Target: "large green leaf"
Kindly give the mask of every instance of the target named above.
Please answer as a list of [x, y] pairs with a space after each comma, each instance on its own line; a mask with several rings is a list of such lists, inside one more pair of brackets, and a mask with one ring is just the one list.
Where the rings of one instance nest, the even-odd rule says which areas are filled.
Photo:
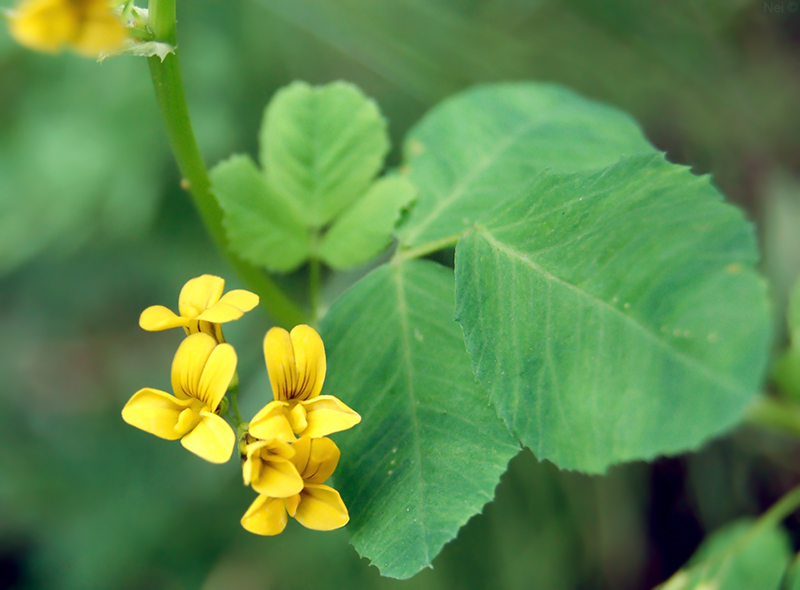
[[267, 108], [260, 136], [261, 162], [271, 186], [288, 201], [293, 203], [301, 217], [312, 227], [321, 228], [349, 205], [362, 196], [382, 167], [389, 145], [386, 124], [376, 104], [353, 85], [339, 82], [315, 88], [303, 82], [295, 82], [277, 93]]
[[248, 156], [236, 155], [218, 164], [210, 173], [213, 191], [225, 215], [223, 222], [230, 245], [242, 258], [275, 271], [290, 271], [303, 262], [310, 252], [310, 241], [308, 231], [289, 204], [269, 186], [254, 163]]
[[770, 344], [769, 308], [765, 284], [752, 269], [757, 256], [752, 228], [738, 209], [725, 204], [710, 182], [656, 156], [639, 156], [597, 173], [543, 174], [459, 242], [456, 251], [456, 307], [477, 376], [507, 425], [540, 459], [547, 458], [563, 468], [601, 473], [609, 464], [686, 451], [738, 422], [761, 382]]
[[397, 233], [405, 246], [416, 246], [457, 234], [483, 219], [486, 211], [509, 196], [515, 194], [538, 172], [546, 168], [558, 171], [573, 171], [604, 167], [614, 163], [622, 156], [654, 152], [637, 125], [629, 116], [615, 109], [586, 99], [566, 89], [554, 85], [531, 83], [515, 83], [479, 87], [460, 94], [436, 107], [409, 133], [404, 149], [412, 180], [419, 190], [417, 203], [407, 221]]
[[743, 519], [720, 529], [706, 539], [687, 565], [661, 586], [657, 590], [778, 590], [792, 556], [788, 535], [780, 526], [760, 527], [751, 521]]
[[501, 474], [519, 448], [488, 403], [486, 395], [474, 380], [460, 327], [453, 319], [453, 271], [424, 260], [381, 266], [353, 287], [331, 309], [321, 325], [328, 356], [328, 374], [325, 391], [340, 397], [363, 415], [362, 423], [337, 438], [343, 452], [336, 476], [337, 485], [350, 511], [352, 543], [361, 555], [369, 558], [387, 577], [408, 578], [427, 565], [457, 533], [459, 528], [491, 499]]

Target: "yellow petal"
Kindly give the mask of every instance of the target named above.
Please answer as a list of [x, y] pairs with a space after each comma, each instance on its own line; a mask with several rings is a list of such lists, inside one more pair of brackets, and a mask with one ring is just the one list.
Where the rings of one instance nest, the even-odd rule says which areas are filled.
[[224, 279], [214, 276], [206, 274], [188, 281], [182, 289], [179, 298], [179, 308], [181, 316], [186, 318], [193, 319], [218, 302], [224, 289]]
[[264, 354], [275, 400], [303, 400], [316, 397], [322, 389], [326, 371], [326, 362], [323, 342], [315, 330], [307, 325], [298, 325], [289, 333], [281, 328], [271, 328], [264, 339]]
[[262, 465], [261, 456], [261, 450], [269, 443], [262, 441], [248, 444], [245, 450], [245, 459], [242, 466], [242, 470], [244, 485], [247, 486], [259, 477]]
[[175, 394], [180, 400], [191, 397], [198, 399], [201, 376], [208, 360], [217, 344], [213, 338], [203, 333], [197, 333], [186, 337], [178, 348], [173, 361], [171, 375], [172, 386]]
[[296, 495], [283, 499], [284, 506], [289, 515], [290, 516], [294, 517], [297, 511], [297, 508], [300, 502], [301, 498], [300, 494], [296, 494]]
[[178, 316], [173, 312], [164, 306], [157, 305], [146, 308], [140, 316], [139, 324], [142, 329], [149, 331], [158, 331], [178, 327], [186, 326], [187, 320]]
[[288, 421], [294, 433], [299, 433], [304, 431], [307, 427], [308, 423], [306, 415], [306, 411], [301, 402], [295, 404], [289, 411], [287, 414]]
[[18, 8], [9, 15], [8, 20], [9, 31], [14, 39], [23, 46], [39, 51], [53, 53], [57, 52], [76, 35], [80, 23], [79, 13], [71, 3], [63, 0], [29, 0], [20, 4]]
[[253, 489], [261, 494], [276, 498], [284, 498], [298, 494], [304, 488], [304, 483], [295, 466], [290, 460], [276, 456], [262, 457], [262, 464], [258, 478], [252, 480], [251, 484]]
[[251, 533], [270, 536], [279, 534], [283, 531], [288, 521], [288, 517], [282, 500], [260, 495], [251, 505], [241, 520], [242, 526]]
[[266, 364], [275, 401], [285, 401], [291, 398], [296, 386], [297, 378], [293, 347], [290, 335], [286, 330], [275, 326], [267, 332], [263, 345]]
[[349, 515], [347, 509], [338, 492], [329, 486], [319, 485], [307, 485], [301, 494], [301, 500], [294, 516], [305, 528], [324, 531], [337, 529], [343, 527], [349, 520]]
[[324, 395], [301, 403], [306, 412], [307, 428], [297, 434], [314, 438], [325, 436], [333, 433], [349, 429], [361, 421], [361, 416], [334, 396]]
[[230, 425], [221, 417], [203, 410], [200, 414], [203, 418], [195, 428], [181, 439], [181, 444], [188, 450], [208, 461], [214, 463], [226, 463], [231, 457], [236, 439], [234, 432]]
[[311, 446], [312, 440], [308, 437], [303, 437], [296, 440], [292, 445], [292, 447], [295, 452], [294, 456], [292, 460], [301, 476], [301, 478], [309, 462], [311, 451]]
[[196, 317], [195, 319], [216, 323], [223, 323], [235, 320], [241, 317], [244, 313], [253, 309], [259, 303], [259, 297], [253, 293], [245, 290], [233, 290], [224, 295], [218, 302]]
[[222, 328], [220, 324], [203, 321], [200, 321], [196, 320], [187, 320], [185, 328], [187, 335], [189, 335], [200, 332], [204, 333], [212, 337], [219, 344], [225, 343], [225, 339], [222, 332]]
[[228, 344], [220, 344], [215, 347], [209, 356], [201, 373], [196, 397], [210, 406], [212, 412], [216, 411], [220, 402], [225, 395], [236, 370], [237, 356], [233, 347]]
[[247, 312], [255, 308], [259, 303], [260, 299], [258, 295], [249, 291], [241, 289], [236, 289], [227, 293], [221, 298], [220, 302], [234, 306], [245, 312]]
[[[340, 451], [336, 444], [331, 440], [327, 438], [320, 438], [316, 439], [310, 439], [308, 456], [298, 457], [300, 449], [296, 449], [296, 463], [298, 471], [307, 483], [316, 484], [324, 483], [334, 472], [338, 463], [340, 456]], [[305, 459], [304, 463], [300, 463], [300, 459]], [[307, 439], [304, 436], [301, 440]]]
[[[202, 419], [200, 413], [200, 409], [189, 407], [181, 412], [177, 423], [174, 429], [180, 436], [184, 436], [194, 429]], [[202, 403], [192, 399], [192, 405], [199, 405]]]
[[326, 372], [326, 359], [323, 341], [317, 332], [308, 325], [297, 325], [290, 333], [294, 351], [294, 356], [297, 369], [298, 387], [293, 398], [300, 400], [306, 400], [318, 396], [323, 386]]
[[256, 438], [267, 441], [274, 440], [285, 442], [295, 442], [295, 437], [286, 415], [288, 403], [280, 401], [273, 401], [268, 404], [260, 411], [254, 417], [249, 425], [249, 433]]
[[[284, 442], [277, 440], [273, 440], [268, 443], [268, 449], [271, 454], [288, 459], [293, 459], [295, 452], [291, 444], [287, 444]], [[293, 439], [292, 442], [297, 439]]]
[[75, 52], [85, 57], [97, 57], [102, 54], [114, 52], [123, 46], [127, 38], [127, 30], [119, 17], [112, 12], [108, 0], [89, 0], [78, 35], [72, 39], [72, 46]]
[[138, 390], [127, 403], [122, 411], [122, 418], [127, 423], [166, 440], [176, 440], [186, 433], [176, 430], [182, 414], [191, 404], [193, 400], [180, 400], [165, 392], [148, 388]]

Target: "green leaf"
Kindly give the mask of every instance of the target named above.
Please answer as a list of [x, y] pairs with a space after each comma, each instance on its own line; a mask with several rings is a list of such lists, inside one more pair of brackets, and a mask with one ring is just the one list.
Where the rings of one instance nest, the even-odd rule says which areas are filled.
[[315, 88], [303, 82], [296, 82], [278, 92], [267, 107], [260, 135], [261, 162], [270, 184], [287, 202], [291, 202], [304, 221], [311, 227], [320, 228], [362, 196], [382, 167], [389, 145], [386, 124], [376, 104], [353, 85], [339, 82]]
[[512, 83], [479, 87], [462, 93], [436, 107], [410, 132], [404, 147], [410, 178], [419, 190], [418, 200], [407, 221], [397, 233], [405, 246], [417, 246], [460, 233], [483, 219], [484, 213], [508, 197], [519, 192], [537, 172], [547, 169], [567, 172], [605, 167], [628, 155], [655, 152], [633, 120], [620, 111], [586, 99], [559, 86], [533, 83]]
[[543, 174], [459, 242], [456, 251], [456, 315], [463, 327], [476, 375], [507, 425], [541, 459], [548, 458], [560, 467], [595, 473], [614, 463], [682, 452], [737, 424], [760, 384], [770, 349], [769, 305], [764, 281], [752, 269], [758, 255], [752, 229], [739, 210], [724, 203], [706, 176], [701, 178], [656, 156], [639, 156], [597, 173]]
[[341, 269], [364, 263], [376, 256], [390, 244], [394, 227], [400, 216], [401, 211], [414, 200], [415, 190], [408, 180], [400, 176], [392, 176], [383, 178], [374, 183], [363, 198], [339, 217], [325, 234], [320, 245], [320, 257], [331, 267]]
[[792, 556], [789, 538], [783, 528], [773, 527], [760, 528], [751, 521], [743, 519], [726, 526], [714, 533], [706, 539], [687, 565], [661, 586], [657, 590], [778, 590]]
[[338, 396], [362, 415], [362, 423], [339, 437], [342, 454], [335, 480], [352, 516], [348, 528], [357, 551], [372, 561], [387, 576], [406, 579], [428, 565], [461, 526], [491, 500], [498, 480], [519, 448], [488, 403], [486, 395], [474, 381], [460, 327], [453, 319], [453, 271], [430, 262], [417, 260], [379, 267], [348, 291], [331, 309], [321, 325], [328, 356], [326, 391]]
[[273, 271], [289, 271], [302, 263], [308, 256], [310, 248], [308, 233], [290, 205], [277, 193], [271, 189], [251, 159], [243, 155], [236, 155], [216, 166], [210, 173], [212, 189], [225, 215], [223, 222], [231, 248], [243, 258], [255, 264], [261, 265]]

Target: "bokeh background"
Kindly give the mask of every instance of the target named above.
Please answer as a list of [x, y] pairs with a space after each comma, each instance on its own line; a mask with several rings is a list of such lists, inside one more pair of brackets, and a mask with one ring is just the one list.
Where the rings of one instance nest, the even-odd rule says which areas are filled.
[[[70, 56], [35, 55], [18, 47], [0, 30], [0, 589], [301, 589], [310, 588], [421, 589], [470, 588], [564, 590], [649, 588], [668, 578], [692, 554], [704, 535], [738, 516], [759, 514], [800, 479], [800, 445], [795, 438], [746, 425], [690, 455], [616, 467], [604, 478], [561, 472], [526, 451], [513, 460], [492, 504], [471, 520], [428, 569], [406, 582], [384, 579], [347, 544], [347, 532], [317, 533], [292, 523], [280, 538], [258, 538], [243, 531], [237, 522], [255, 495], [243, 487], [237, 462], [218, 467], [122, 423], [119, 410], [135, 390], [147, 386], [169, 389], [169, 368], [180, 333], [145, 333], [137, 327], [138, 313], [150, 304], [174, 305], [186, 279], [208, 272], [238, 281], [205, 234], [187, 196], [181, 192], [142, 58], [116, 58], [100, 64]], [[776, 350], [784, 346], [787, 289], [800, 272], [800, 14], [794, 1], [732, 0], [196, 0], [178, 2], [179, 41], [189, 102], [201, 147], [210, 165], [234, 152], [256, 152], [256, 131], [265, 104], [276, 89], [298, 78], [315, 84], [346, 78], [377, 100], [388, 119], [395, 147], [390, 162], [400, 163], [399, 143], [409, 127], [436, 102], [475, 83], [524, 79], [554, 81], [630, 112], [671, 160], [712, 175], [723, 193], [756, 223], [775, 302]], [[260, 346], [270, 318], [256, 311], [225, 330], [239, 352], [243, 415], [251, 415], [271, 398]], [[346, 275], [329, 285], [329, 299], [354, 278]], [[800, 521], [790, 518], [788, 525], [797, 542]]]

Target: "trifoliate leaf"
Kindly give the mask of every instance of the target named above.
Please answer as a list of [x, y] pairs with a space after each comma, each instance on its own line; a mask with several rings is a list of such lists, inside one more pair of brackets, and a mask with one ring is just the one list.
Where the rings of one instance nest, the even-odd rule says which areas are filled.
[[364, 194], [381, 168], [389, 146], [386, 124], [376, 104], [353, 85], [339, 82], [315, 88], [303, 82], [296, 82], [278, 92], [267, 107], [260, 135], [260, 160], [271, 186], [287, 202], [292, 203], [302, 220], [311, 228], [321, 228]]
[[320, 257], [333, 268], [346, 268], [367, 262], [376, 256], [390, 244], [394, 227], [400, 216], [401, 211], [409, 205], [415, 196], [415, 190], [408, 180], [400, 176], [391, 176], [379, 180], [373, 184], [364, 196], [338, 218], [324, 236], [320, 245]]
[[310, 243], [308, 233], [290, 205], [284, 201], [282, 196], [271, 189], [252, 160], [248, 156], [238, 155], [220, 163], [210, 173], [212, 189], [225, 214], [223, 221], [231, 247], [244, 259], [273, 271], [288, 271], [302, 263], [309, 254]]

